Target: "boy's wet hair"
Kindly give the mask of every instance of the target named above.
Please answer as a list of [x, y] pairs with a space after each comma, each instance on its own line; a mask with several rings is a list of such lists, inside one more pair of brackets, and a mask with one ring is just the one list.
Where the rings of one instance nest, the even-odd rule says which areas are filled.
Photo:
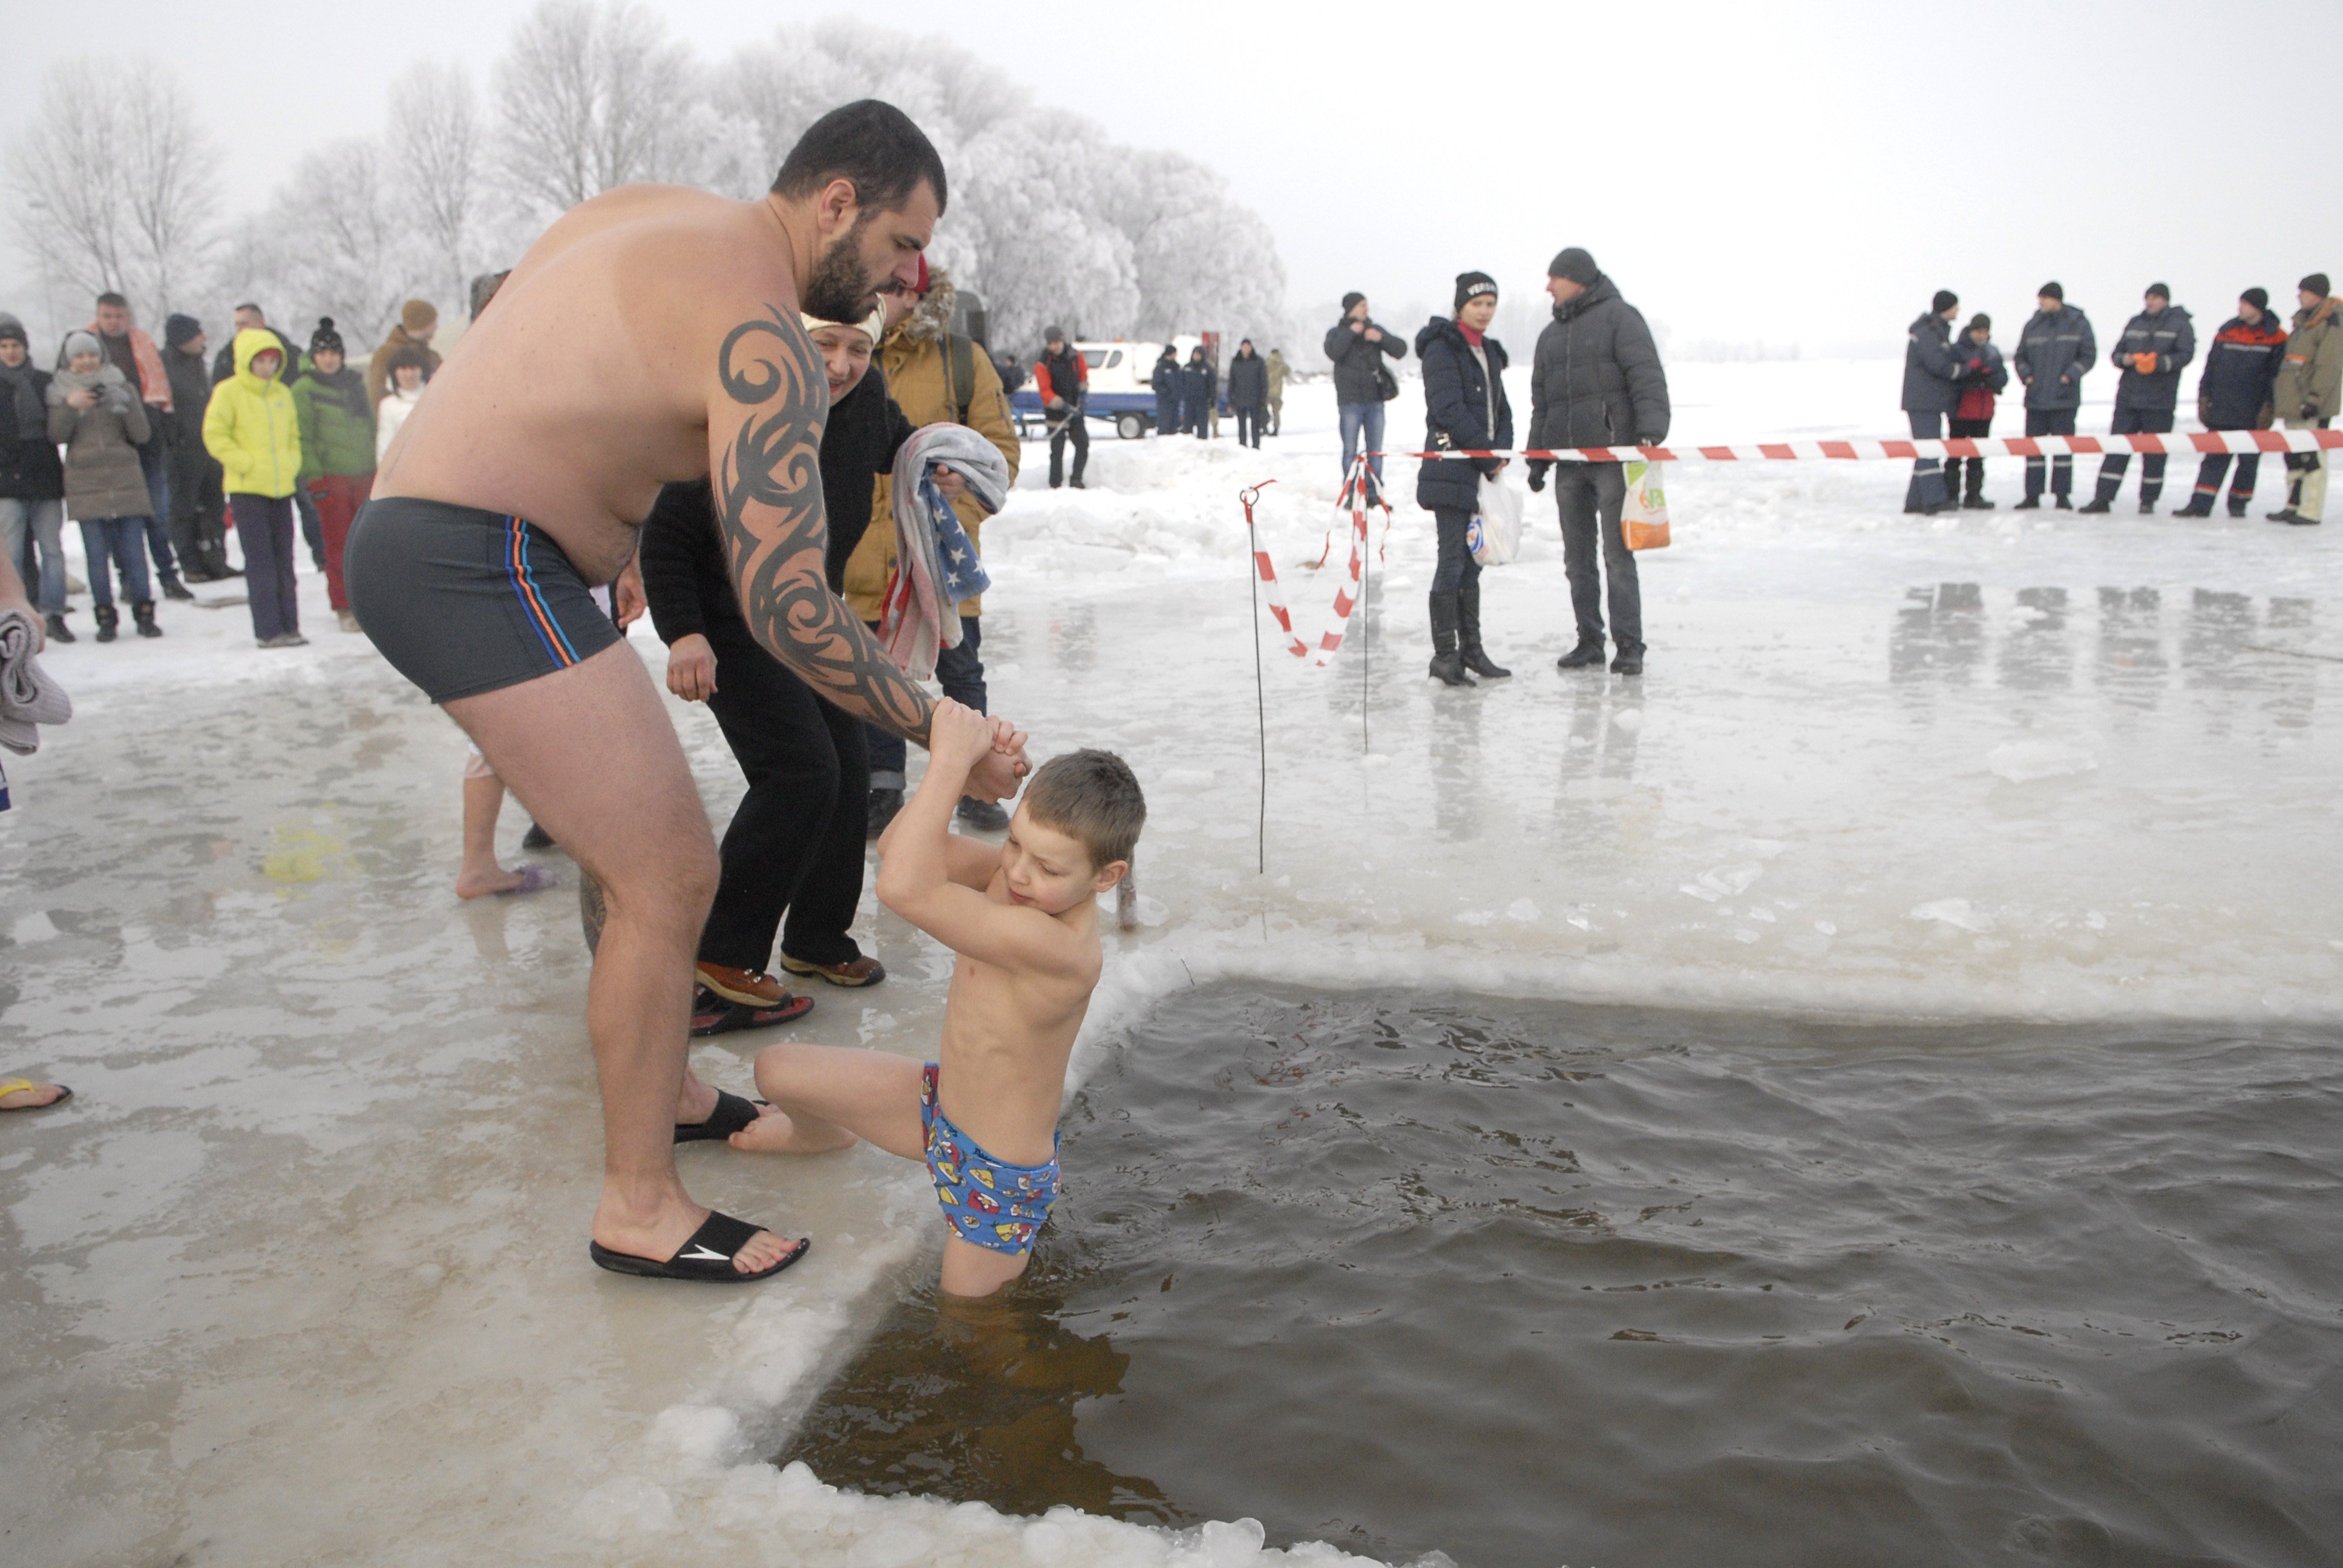
[[1102, 749], [1087, 749], [1052, 758], [1035, 773], [1023, 792], [1022, 804], [1035, 820], [1080, 840], [1089, 853], [1094, 869], [1131, 859], [1147, 814], [1143, 795], [1133, 772], [1119, 756]]

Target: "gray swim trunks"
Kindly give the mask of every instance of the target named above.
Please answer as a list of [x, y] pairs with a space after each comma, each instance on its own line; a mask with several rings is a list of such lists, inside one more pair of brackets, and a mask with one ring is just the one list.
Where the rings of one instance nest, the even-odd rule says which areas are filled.
[[594, 599], [573, 564], [549, 535], [523, 518], [412, 497], [369, 499], [355, 518], [344, 548], [344, 573], [350, 606], [365, 631], [390, 663], [439, 704], [547, 676], [580, 662], [619, 639], [619, 631]]

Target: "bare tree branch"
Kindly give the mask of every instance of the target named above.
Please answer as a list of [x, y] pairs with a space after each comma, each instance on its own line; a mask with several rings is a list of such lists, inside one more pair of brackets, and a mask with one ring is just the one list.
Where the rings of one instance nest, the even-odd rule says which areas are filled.
[[629, 0], [545, 0], [517, 29], [496, 78], [503, 176], [515, 193], [541, 208], [559, 212], [611, 187], [634, 181], [690, 177], [695, 139], [689, 132], [697, 71], [688, 49], [668, 38], [659, 18]]
[[484, 137], [478, 94], [468, 74], [460, 64], [424, 61], [412, 66], [392, 84], [387, 143], [391, 179], [401, 205], [421, 219], [417, 243], [428, 255], [432, 287], [456, 308], [465, 301], [475, 242], [474, 229], [483, 176]]

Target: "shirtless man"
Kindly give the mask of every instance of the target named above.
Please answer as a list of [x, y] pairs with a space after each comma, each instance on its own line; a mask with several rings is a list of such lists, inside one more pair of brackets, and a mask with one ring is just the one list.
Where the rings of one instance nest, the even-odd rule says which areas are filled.
[[[717, 849], [681, 749], [649, 675], [587, 593], [625, 568], [662, 483], [710, 477], [739, 602], [757, 639], [822, 696], [925, 746], [932, 706], [826, 586], [819, 444], [828, 408], [825, 368], [799, 312], [848, 323], [866, 317], [886, 279], [910, 282], [947, 198], [945, 170], [931, 144], [900, 110], [869, 99], [831, 111], [806, 131], [764, 200], [742, 202], [673, 186], [624, 186], [585, 202], [548, 228], [445, 362], [389, 449], [345, 551], [352, 608], [382, 653], [469, 733], [498, 776], [603, 890], [608, 912], [587, 1003], [606, 1119], [606, 1177], [592, 1227], [594, 1261], [617, 1271], [714, 1282], [769, 1277], [807, 1248], [693, 1202], [675, 1171], [673, 1143], [747, 1112], [690, 1075], [685, 1055], [695, 950], [719, 875]], [[1011, 794], [1024, 767], [1022, 737], [1003, 722], [970, 787], [989, 799]]]

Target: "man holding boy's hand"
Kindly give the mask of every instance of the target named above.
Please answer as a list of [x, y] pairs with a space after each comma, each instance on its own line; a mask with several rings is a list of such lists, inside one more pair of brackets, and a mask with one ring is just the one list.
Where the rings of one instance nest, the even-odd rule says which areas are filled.
[[937, 1061], [924, 1063], [880, 1050], [792, 1044], [773, 1045], [757, 1059], [757, 1085], [776, 1109], [731, 1137], [734, 1147], [774, 1152], [820, 1154], [866, 1139], [893, 1154], [927, 1162], [947, 1229], [940, 1287], [950, 1295], [988, 1296], [1024, 1272], [1039, 1230], [1061, 1189], [1056, 1130], [1069, 1056], [1103, 966], [1096, 900], [1126, 876], [1146, 808], [1135, 777], [1117, 756], [1090, 749], [1053, 759], [1032, 777], [1000, 848], [948, 830], [972, 769], [1022, 744], [1007, 727], [948, 699], [937, 703], [930, 728], [930, 761], [918, 791], [881, 837], [878, 897], [887, 907], [957, 952]]

